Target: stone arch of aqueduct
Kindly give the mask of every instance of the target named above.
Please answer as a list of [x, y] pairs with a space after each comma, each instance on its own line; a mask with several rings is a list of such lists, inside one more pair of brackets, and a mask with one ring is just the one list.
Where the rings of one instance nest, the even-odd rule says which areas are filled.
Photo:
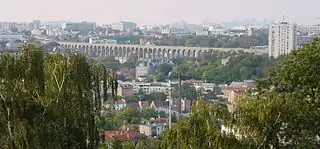
[[245, 52], [256, 53], [262, 51], [252, 49], [232, 48], [213, 48], [191, 47], [165, 46], [141, 45], [114, 44], [91, 44], [87, 43], [65, 42], [58, 42], [60, 45], [60, 49], [65, 50], [75, 50], [81, 53], [96, 57], [103, 56], [127, 57], [134, 55], [138, 55], [141, 58], [170, 58], [168, 59], [175, 58], [184, 57], [195, 58], [199, 58], [206, 54], [211, 54], [215, 52], [230, 51], [238, 52], [241, 51]]

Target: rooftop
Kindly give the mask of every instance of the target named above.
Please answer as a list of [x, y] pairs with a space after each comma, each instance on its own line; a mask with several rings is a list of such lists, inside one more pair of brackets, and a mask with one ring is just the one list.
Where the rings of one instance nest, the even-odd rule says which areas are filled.
[[111, 142], [115, 140], [122, 142], [131, 141], [136, 141], [140, 140], [143, 136], [143, 134], [138, 133], [140, 132], [133, 131], [117, 130], [114, 130], [110, 131], [104, 131], [104, 134], [105, 142]]

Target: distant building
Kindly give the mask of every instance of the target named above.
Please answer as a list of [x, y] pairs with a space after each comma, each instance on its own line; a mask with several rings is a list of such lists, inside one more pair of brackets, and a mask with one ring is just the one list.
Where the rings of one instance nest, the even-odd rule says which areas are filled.
[[288, 22], [284, 20], [282, 22], [270, 24], [269, 29], [269, 43], [268, 52], [270, 57], [275, 57], [275, 58], [281, 55], [284, 55], [289, 53], [297, 48], [297, 31], [296, 26], [295, 24], [291, 24]]
[[232, 82], [227, 88], [228, 102], [231, 104], [235, 104], [233, 103], [239, 102], [239, 101], [244, 94], [249, 90], [255, 88], [255, 86], [254, 81], [250, 80], [246, 80], [242, 82]]
[[69, 22], [71, 23], [65, 23], [62, 25], [62, 29], [70, 31], [77, 31], [84, 32], [88, 32], [95, 29], [96, 27], [96, 23], [85, 22], [81, 22], [73, 23]]
[[269, 31], [268, 28], [254, 28], [250, 27], [252, 28], [248, 28], [248, 36], [268, 36]]
[[142, 81], [143, 80], [154, 72], [154, 68], [151, 63], [145, 61], [142, 61], [138, 62], [138, 63], [136, 67], [136, 80]]
[[21, 40], [17, 39], [13, 39], [9, 41], [6, 45], [6, 49], [13, 50], [17, 50], [23, 46], [24, 44], [25, 43]]
[[297, 46], [300, 47], [301, 47], [310, 42], [316, 38], [320, 37], [319, 35], [298, 35], [297, 38]]
[[24, 39], [22, 35], [0, 35], [0, 40], [23, 40]]
[[300, 25], [297, 27], [297, 31], [302, 34], [320, 34], [320, 25]]
[[163, 132], [168, 126], [167, 121], [168, 123], [168, 119], [164, 118], [158, 118], [156, 119], [151, 119], [147, 121], [143, 124], [140, 125], [139, 131], [140, 133], [145, 135], [149, 137], [155, 137], [160, 136]]
[[133, 84], [134, 88], [134, 93], [139, 93], [137, 92], [141, 91], [146, 94], [148, 94], [158, 92], [163, 93], [168, 96], [167, 97], [168, 99], [169, 89], [169, 83], [157, 82], [137, 82]]
[[101, 39], [96, 37], [92, 37], [90, 38], [89, 39], [89, 43], [92, 44], [117, 44], [117, 40], [109, 39]]
[[126, 101], [123, 99], [115, 101], [114, 100], [113, 106], [115, 110], [120, 110], [127, 106]]
[[148, 101], [140, 101], [138, 102], [139, 108], [139, 110], [149, 109], [150, 107], [150, 103], [152, 102]]
[[118, 96], [126, 97], [127, 96], [133, 96], [133, 86], [129, 84], [119, 84], [118, 87]]
[[145, 138], [145, 135], [142, 134], [138, 132], [134, 131], [116, 130], [112, 130], [110, 131], [104, 131], [103, 135], [104, 139], [104, 143], [108, 145], [109, 149], [111, 147], [113, 142], [116, 141], [118, 141], [122, 143], [125, 142], [131, 142], [136, 143]]
[[107, 102], [109, 103], [105, 103], [103, 104], [104, 108], [108, 109], [112, 108], [110, 109], [119, 110], [120, 110], [126, 107], [127, 105], [127, 104], [126, 100], [122, 99], [118, 99], [120, 100], [114, 100], [113, 103]]
[[13, 22], [0, 22], [0, 32], [9, 32], [11, 28], [16, 27], [17, 27], [17, 23]]
[[35, 30], [39, 30], [41, 26], [41, 20], [33, 20], [32, 23], [32, 29]]
[[233, 104], [239, 101], [244, 94], [246, 93], [247, 89], [246, 87], [240, 87], [238, 88], [234, 87], [230, 87], [228, 93], [228, 103]]
[[111, 25], [111, 28], [115, 30], [124, 31], [133, 31], [137, 29], [137, 24], [133, 22], [129, 22], [121, 21], [120, 22], [114, 23]]
[[163, 109], [167, 109], [169, 105], [168, 106], [168, 102], [160, 100], [155, 100], [150, 103], [150, 108], [151, 108], [158, 112], [162, 111]]
[[38, 36], [40, 36], [42, 34], [41, 30], [35, 29], [31, 31], [31, 35]]
[[198, 36], [209, 36], [209, 31], [205, 30], [199, 30], [201, 31], [197, 31], [196, 34]]
[[[181, 106], [181, 111], [185, 113], [187, 113], [191, 112], [192, 105], [192, 101], [190, 100], [183, 99], [182, 98], [181, 103], [180, 102], [180, 100], [173, 100], [173, 106], [172, 108], [177, 111], [178, 111]], [[179, 103], [180, 103], [180, 107], [179, 108]]]

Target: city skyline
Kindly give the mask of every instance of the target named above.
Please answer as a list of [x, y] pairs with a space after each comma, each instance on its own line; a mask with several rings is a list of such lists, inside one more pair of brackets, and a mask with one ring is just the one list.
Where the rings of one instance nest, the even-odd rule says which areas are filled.
[[[283, 0], [270, 0], [266, 1], [258, 0], [242, 0], [244, 1], [228, 0], [221, 1], [213, 0], [199, 0], [195, 1], [187, 0], [163, 0], [159, 1], [153, 0], [137, 0], [133, 1], [115, 0], [94, 0], [90, 1], [82, 0], [30, 0], [26, 1], [20, 0], [5, 1], [6, 6], [15, 6], [13, 7], [5, 7], [0, 10], [0, 21], [9, 21], [26, 22], [32, 20], [59, 21], [85, 21], [96, 22], [100, 24], [117, 22], [121, 20], [134, 21], [140, 24], [169, 24], [180, 20], [184, 20], [189, 23], [200, 23], [204, 20], [216, 23], [226, 21], [237, 21], [250, 18], [255, 18], [258, 20], [268, 19], [269, 20], [280, 20], [284, 15], [290, 21], [297, 22], [301, 24], [320, 24], [320, 19], [315, 18], [320, 15], [317, 11], [320, 1], [314, 0], [295, 1]], [[300, 8], [306, 4], [312, 4], [307, 7]], [[7, 13], [14, 10], [15, 13]]]

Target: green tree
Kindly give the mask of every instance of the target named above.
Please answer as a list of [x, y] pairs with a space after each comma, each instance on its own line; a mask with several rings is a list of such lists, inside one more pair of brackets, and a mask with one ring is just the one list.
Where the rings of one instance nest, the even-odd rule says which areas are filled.
[[149, 78], [153, 80], [149, 80], [152, 81], [155, 79], [156, 81], [163, 82], [165, 81], [165, 74], [159, 70], [156, 70], [153, 76]]
[[[185, 83], [181, 85], [181, 98], [184, 99], [184, 98], [188, 100], [196, 100], [197, 98], [197, 92], [194, 86], [186, 83]], [[179, 87], [176, 87], [173, 92], [172, 96], [175, 98], [179, 98]]]
[[155, 118], [158, 117], [158, 112], [153, 109], [145, 109], [141, 111], [141, 117], [145, 119]]
[[122, 120], [122, 123], [125, 124], [138, 124], [140, 121], [141, 117], [140, 113], [137, 109], [133, 109], [133, 108], [127, 106], [127, 107], [124, 108], [117, 112], [116, 113], [114, 118], [120, 120]]
[[[217, 104], [219, 105], [205, 106], [200, 100], [193, 108], [190, 117], [178, 122], [172, 129], [166, 130], [162, 137], [161, 148], [254, 148], [267, 149], [271, 148], [282, 149], [298, 149], [303, 148], [310, 149], [318, 147], [319, 117], [319, 100], [318, 73], [320, 69], [319, 65], [316, 61], [320, 58], [320, 40], [318, 39], [298, 50], [291, 53], [279, 68], [269, 74], [267, 78], [258, 81], [256, 89], [250, 91], [242, 98], [238, 104], [234, 105], [235, 109], [230, 113], [225, 105]], [[221, 133], [219, 127], [222, 120], [225, 127], [232, 131]]]
[[112, 143], [111, 149], [124, 149], [122, 143], [119, 141], [118, 140], [114, 140]]
[[205, 105], [202, 101], [197, 101], [189, 117], [181, 120], [170, 129], [167, 129], [162, 136], [161, 148], [174, 148], [187, 149], [192, 148], [196, 149], [209, 148], [241, 148], [250, 148], [247, 144], [239, 141], [232, 135], [221, 133], [220, 126], [220, 119], [230, 120], [230, 114], [228, 111], [226, 106], [218, 104], [209, 106]]
[[127, 142], [123, 143], [123, 149], [135, 149], [135, 144], [132, 142]]
[[17, 56], [5, 53], [0, 55], [0, 76], [1, 80], [0, 87], [0, 123], [0, 144], [1, 148], [8, 149], [22, 148], [29, 149], [39, 149], [82, 148], [97, 148], [100, 139], [98, 129], [100, 118], [101, 101], [106, 99], [106, 90], [111, 87], [114, 92], [112, 84], [116, 84], [114, 80], [109, 74], [106, 68], [93, 62], [89, 62], [85, 57], [74, 53], [68, 53], [64, 56], [60, 54], [52, 55], [46, 55], [41, 47], [33, 45], [26, 45], [21, 50], [21, 55]]
[[212, 91], [208, 91], [207, 94], [204, 95], [204, 99], [206, 100], [210, 100], [217, 99], [217, 97], [216, 93]]
[[120, 69], [120, 62], [113, 57], [101, 57], [97, 59], [99, 60], [98, 61], [103, 64], [106, 66], [104, 67], [106, 67], [113, 70], [114, 71], [116, 71]]
[[125, 68], [135, 68], [136, 67], [137, 59], [138, 61], [138, 56], [132, 56], [128, 58], [124, 63], [120, 65], [120, 67]]
[[155, 69], [158, 71], [162, 73], [163, 73], [164, 76], [168, 76], [169, 74], [169, 72], [173, 70], [173, 66], [170, 64], [165, 63], [160, 65]]
[[143, 95], [142, 96], [141, 100], [148, 100], [152, 101], [157, 100], [165, 101], [167, 99], [167, 95], [163, 94], [165, 93], [159, 92], [153, 92], [149, 94], [145, 94]]

